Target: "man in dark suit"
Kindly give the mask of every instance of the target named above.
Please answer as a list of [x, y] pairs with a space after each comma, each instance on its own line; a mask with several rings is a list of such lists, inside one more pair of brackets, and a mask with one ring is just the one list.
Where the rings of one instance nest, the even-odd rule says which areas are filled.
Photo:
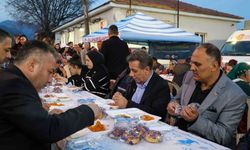
[[87, 105], [83, 105], [60, 114], [50, 115], [42, 106], [41, 101], [37, 92], [51, 79], [53, 71], [56, 65], [56, 60], [57, 54], [53, 48], [42, 42], [36, 41], [32, 41], [25, 44], [20, 52], [17, 56], [14, 65], [7, 70], [1, 70], [0, 73], [1, 78], [0, 79], [0, 150], [30, 150], [37, 149], [46, 150], [50, 149], [50, 144], [60, 140], [68, 136], [85, 127], [93, 124], [95, 118], [98, 118], [101, 112], [98, 106], [94, 104]]
[[126, 58], [129, 54], [129, 50], [126, 42], [122, 41], [118, 36], [118, 30], [117, 26], [113, 25], [111, 25], [108, 30], [108, 33], [109, 39], [105, 41], [103, 41], [101, 48], [99, 51], [104, 55], [105, 59], [105, 64], [109, 71], [110, 77], [112, 79], [116, 79], [121, 72], [127, 67]]
[[129, 65], [130, 71], [130, 75], [134, 80], [131, 86], [132, 87], [125, 98], [119, 91], [114, 94], [112, 99], [114, 99], [116, 104], [119, 108], [131, 108], [135, 107], [140, 109], [146, 112], [162, 117], [163, 121], [166, 115], [166, 110], [165, 108], [170, 100], [170, 91], [167, 82], [156, 74], [152, 69], [153, 62], [151, 57], [146, 52], [142, 50], [132, 52], [127, 59]]
[[1, 29], [0, 30], [0, 64], [2, 64], [6, 58], [10, 58], [11, 56], [10, 52], [11, 44], [11, 38], [10, 34], [5, 31]]

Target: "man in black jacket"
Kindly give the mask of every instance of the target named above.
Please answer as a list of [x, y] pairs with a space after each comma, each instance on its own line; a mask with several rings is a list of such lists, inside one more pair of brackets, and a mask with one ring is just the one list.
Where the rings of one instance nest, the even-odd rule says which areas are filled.
[[162, 117], [163, 121], [167, 113], [165, 108], [170, 100], [170, 91], [167, 82], [155, 73], [152, 69], [152, 63], [153, 65], [152, 59], [146, 52], [142, 50], [132, 52], [127, 59], [129, 65], [130, 71], [130, 75], [134, 80], [131, 84], [130, 90], [127, 96], [122, 95], [121, 91], [114, 94], [112, 99], [114, 99], [116, 104], [120, 108], [131, 108], [135, 107], [152, 114]]
[[126, 69], [127, 65], [126, 58], [129, 54], [129, 50], [126, 42], [122, 41], [118, 36], [118, 30], [117, 26], [113, 25], [111, 25], [108, 30], [108, 33], [109, 39], [105, 41], [103, 41], [101, 48], [99, 51], [104, 55], [105, 60], [105, 64], [108, 69], [110, 75], [110, 79], [116, 79], [121, 72], [125, 69]]
[[98, 118], [101, 112], [98, 106], [94, 104], [87, 105], [83, 105], [60, 114], [50, 115], [42, 106], [41, 101], [37, 92], [51, 79], [52, 73], [56, 63], [56, 53], [54, 49], [45, 43], [37, 41], [31, 41], [33, 42], [26, 43], [16, 58], [14, 65], [7, 70], [1, 70], [0, 73], [1, 78], [0, 79], [0, 150], [15, 150], [17, 149], [22, 150], [37, 149], [46, 150], [50, 149], [50, 144], [60, 140], [68, 136], [85, 127], [93, 124], [95, 118]]
[[5, 31], [1, 29], [0, 30], [0, 64], [2, 64], [6, 58], [10, 58], [11, 56], [10, 52], [11, 44], [11, 38], [10, 34]]

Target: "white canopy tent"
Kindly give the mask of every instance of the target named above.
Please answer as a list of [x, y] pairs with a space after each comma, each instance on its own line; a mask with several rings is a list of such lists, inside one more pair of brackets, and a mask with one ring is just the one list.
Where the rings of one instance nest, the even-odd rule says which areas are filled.
[[[145, 42], [154, 42], [152, 41], [165, 42], [173, 41], [178, 42], [185, 42], [200, 43], [202, 39], [198, 36], [197, 36], [192, 33], [187, 32], [181, 29], [165, 23], [159, 20], [152, 17], [146, 15], [142, 13], [139, 12], [135, 14], [121, 20], [113, 24], [117, 26], [119, 30], [119, 34], [120, 38], [126, 41]], [[107, 27], [88, 35], [83, 37], [83, 42], [93, 42], [102, 41], [106, 39], [107, 39], [108, 29], [108, 25]]]

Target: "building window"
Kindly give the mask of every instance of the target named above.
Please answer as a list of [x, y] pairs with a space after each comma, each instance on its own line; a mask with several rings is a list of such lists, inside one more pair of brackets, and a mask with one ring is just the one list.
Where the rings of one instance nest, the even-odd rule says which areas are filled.
[[195, 36], [196, 35], [201, 37], [201, 43], [205, 43], [207, 40], [207, 33], [197, 32], [195, 32]]

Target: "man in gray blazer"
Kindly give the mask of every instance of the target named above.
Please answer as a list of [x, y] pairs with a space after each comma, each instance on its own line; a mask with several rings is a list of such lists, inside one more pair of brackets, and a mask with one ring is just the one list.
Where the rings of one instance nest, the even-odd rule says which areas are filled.
[[193, 133], [207, 139], [222, 145], [232, 148], [235, 144], [235, 135], [238, 124], [239, 123], [245, 108], [247, 97], [241, 89], [234, 83], [220, 70], [221, 56], [219, 49], [215, 46], [209, 43], [205, 43], [196, 48], [191, 57], [191, 71], [185, 75], [181, 89], [174, 101], [170, 102], [167, 108], [169, 114], [178, 118], [176, 124], [181, 129]]

